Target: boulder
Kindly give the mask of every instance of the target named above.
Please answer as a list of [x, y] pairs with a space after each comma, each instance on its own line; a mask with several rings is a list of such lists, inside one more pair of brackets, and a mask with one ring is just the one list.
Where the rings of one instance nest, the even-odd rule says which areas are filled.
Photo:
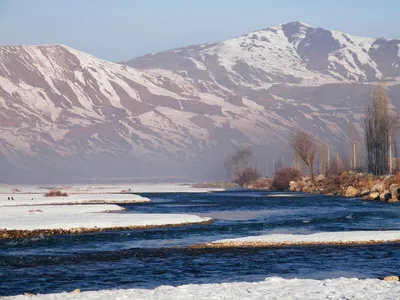
[[297, 183], [294, 181], [290, 181], [289, 186], [289, 191], [293, 192], [297, 190], [295, 189], [299, 188], [297, 187]]
[[36, 295], [34, 294], [25, 292], [24, 295], [24, 296], [28, 297], [32, 297]]
[[399, 200], [391, 198], [392, 199], [390, 199], [386, 202], [390, 203], [394, 203], [399, 202]]
[[392, 194], [387, 190], [386, 190], [381, 193], [380, 194], [380, 200], [382, 201], [386, 201], [386, 202], [390, 199], [392, 198]]
[[359, 191], [359, 190], [351, 186], [350, 186], [346, 189], [345, 196], [348, 197], [354, 197], [358, 196], [360, 192]]
[[379, 182], [377, 183], [372, 187], [371, 192], [377, 192], [382, 193], [384, 191], [385, 187], [384, 183], [383, 182]]
[[360, 194], [360, 197], [365, 197], [369, 195], [370, 194], [370, 190], [366, 189], [363, 189]]
[[70, 292], [73, 293], [79, 293], [82, 291], [79, 289], [80, 288], [76, 289]]
[[379, 192], [371, 192], [369, 195], [369, 199], [374, 200], [379, 200], [380, 194]]
[[400, 200], [400, 185], [396, 184], [392, 184], [390, 187], [390, 191], [392, 195], [392, 199]]
[[315, 177], [316, 182], [319, 182], [325, 179], [325, 176], [322, 174], [320, 174]]
[[397, 276], [387, 276], [382, 279], [385, 281], [399, 281], [399, 277]]

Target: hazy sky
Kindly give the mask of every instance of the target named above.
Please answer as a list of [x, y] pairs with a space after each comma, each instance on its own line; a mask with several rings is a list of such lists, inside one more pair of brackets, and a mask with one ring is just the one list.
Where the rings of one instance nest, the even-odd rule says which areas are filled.
[[363, 36], [382, 37], [400, 37], [400, 0], [394, 0], [277, 0], [124, 0], [0, 0], [0, 44], [46, 44], [61, 43], [111, 61], [119, 61], [133, 58], [140, 55], [198, 43], [209, 42], [229, 38], [282, 23], [299, 20], [312, 25], [332, 29]]

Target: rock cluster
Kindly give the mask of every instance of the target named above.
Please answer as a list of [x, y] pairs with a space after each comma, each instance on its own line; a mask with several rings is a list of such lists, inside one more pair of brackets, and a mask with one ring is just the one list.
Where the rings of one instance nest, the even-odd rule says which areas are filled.
[[[336, 176], [326, 177], [322, 175], [316, 176], [314, 182], [312, 181], [310, 177], [303, 177], [296, 181], [290, 181], [288, 188], [289, 191], [294, 192], [301, 192], [317, 194], [324, 194], [328, 196], [360, 197], [365, 200], [379, 200], [391, 203], [400, 201], [400, 174], [396, 175], [376, 176], [366, 173], [349, 171], [351, 172], [344, 172]], [[253, 182], [246, 187], [267, 190], [271, 188], [271, 179], [260, 179]]]
[[263, 178], [259, 179], [250, 183], [246, 186], [246, 188], [253, 189], [270, 189], [272, 184], [272, 180], [268, 178]]
[[391, 203], [400, 201], [400, 175], [374, 176], [367, 173], [345, 172], [333, 177], [326, 178], [322, 175], [317, 176], [314, 183], [309, 177], [304, 177], [297, 182], [291, 182], [289, 186], [289, 190], [295, 192], [302, 192], [323, 194], [330, 195], [350, 197], [361, 197], [366, 200], [378, 200]]

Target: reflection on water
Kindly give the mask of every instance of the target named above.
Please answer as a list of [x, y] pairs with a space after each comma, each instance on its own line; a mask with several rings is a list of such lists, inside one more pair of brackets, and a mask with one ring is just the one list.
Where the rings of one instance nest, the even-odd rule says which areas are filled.
[[355, 199], [328, 198], [317, 196], [279, 194], [278, 193], [253, 192], [239, 192], [192, 194], [173, 193], [167, 194], [142, 194], [152, 199], [153, 203], [126, 206], [126, 213], [190, 213], [214, 218], [217, 222], [207, 225], [196, 225], [174, 228], [150, 229], [133, 231], [107, 232], [79, 235], [44, 237], [28, 239], [0, 241], [0, 295], [20, 294], [26, 291], [37, 293], [59, 292], [79, 287], [83, 290], [144, 287], [150, 288], [165, 284], [171, 285], [236, 281], [258, 281], [270, 276], [310, 278], [322, 279], [336, 277], [377, 277], [397, 273], [400, 268], [400, 252], [397, 245], [385, 245], [340, 247], [294, 247], [279, 249], [218, 249], [196, 250], [177, 247], [229, 238], [266, 234], [306, 234], [325, 231], [376, 230], [400, 230], [400, 208], [398, 204], [389, 205], [379, 202], [365, 202]]

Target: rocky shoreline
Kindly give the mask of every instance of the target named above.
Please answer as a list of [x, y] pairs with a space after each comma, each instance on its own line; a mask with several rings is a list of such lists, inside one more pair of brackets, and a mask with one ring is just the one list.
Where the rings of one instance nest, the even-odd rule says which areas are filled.
[[[391, 203], [400, 202], [400, 175], [375, 176], [368, 173], [356, 172], [342, 172], [336, 176], [326, 177], [322, 175], [317, 175], [314, 182], [308, 177], [303, 177], [298, 180], [289, 182], [287, 189], [287, 191], [294, 192], [301, 192], [313, 194], [322, 194], [328, 196], [359, 197], [365, 200], [376, 200]], [[251, 188], [267, 190], [272, 190], [272, 180], [268, 179], [263, 179], [250, 183], [246, 188]]]

